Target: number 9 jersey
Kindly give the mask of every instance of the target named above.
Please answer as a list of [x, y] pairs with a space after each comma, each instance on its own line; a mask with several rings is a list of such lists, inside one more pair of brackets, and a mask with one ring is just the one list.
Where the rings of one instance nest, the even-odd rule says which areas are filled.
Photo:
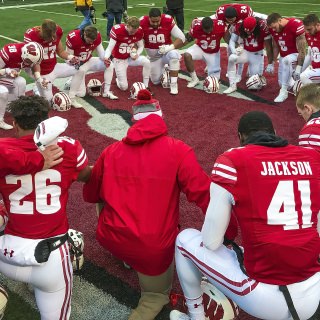
[[[40, 171], [34, 174], [14, 175], [7, 175], [0, 178], [0, 192], [3, 197], [5, 205], [9, 215], [9, 221], [5, 229], [5, 233], [24, 238], [35, 239], [40, 239], [52, 237], [66, 233], [69, 228], [66, 209], [68, 198], [68, 190], [70, 186], [77, 178], [79, 172], [87, 166], [88, 162], [87, 156], [82, 146], [78, 141], [68, 137], [59, 137], [58, 144], [64, 151], [62, 163], [50, 169]], [[10, 146], [10, 150], [27, 151], [37, 151], [33, 139], [33, 135], [27, 135], [18, 139], [12, 138], [5, 138], [1, 140], [1, 145]]]

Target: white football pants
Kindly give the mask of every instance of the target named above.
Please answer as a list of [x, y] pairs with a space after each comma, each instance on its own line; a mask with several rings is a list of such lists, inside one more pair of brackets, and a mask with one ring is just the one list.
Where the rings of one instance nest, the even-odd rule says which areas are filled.
[[4, 85], [0, 85], [0, 121], [3, 120], [5, 112], [6, 112], [6, 107], [7, 107], [9, 91], [8, 90]]
[[279, 59], [278, 78], [278, 82], [280, 87], [284, 86], [288, 88], [289, 88], [293, 85], [294, 81], [292, 77], [294, 71], [296, 66], [297, 62], [298, 53], [294, 53], [288, 55], [284, 57], [280, 57]]
[[[15, 100], [19, 97], [25, 95], [26, 87], [26, 79], [20, 76], [14, 78], [6, 76], [4, 76], [0, 78], [0, 85], [5, 86], [8, 90], [8, 102], [14, 101]], [[18, 71], [20, 70], [15, 69]]]
[[320, 68], [314, 69], [307, 68], [307, 69], [300, 74], [300, 79], [303, 85], [305, 85], [311, 83], [320, 83]]
[[[252, 279], [247, 276], [241, 271], [237, 257], [234, 251], [222, 245], [218, 249], [213, 251], [208, 249], [203, 246], [201, 232], [195, 229], [186, 229], [179, 234], [176, 241], [176, 251], [175, 256], [178, 275], [185, 297], [189, 299], [195, 299], [202, 295], [201, 286], [200, 288], [201, 278], [204, 276], [218, 289], [231, 299], [242, 309], [249, 314], [260, 319], [281, 320], [286, 320], [291, 318], [283, 293], [279, 291], [279, 286], [262, 283]], [[287, 286], [291, 295], [294, 305], [301, 320], [308, 319], [314, 314], [319, 304], [320, 296], [320, 271], [307, 280]]]

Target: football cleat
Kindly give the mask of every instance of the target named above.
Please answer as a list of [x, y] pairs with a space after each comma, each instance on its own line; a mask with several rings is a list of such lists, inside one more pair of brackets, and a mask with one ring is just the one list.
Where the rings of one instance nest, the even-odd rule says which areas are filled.
[[237, 89], [237, 85], [235, 84], [231, 85], [229, 85], [231, 86], [222, 92], [225, 94], [230, 94], [236, 91]]
[[146, 85], [145, 87], [144, 83], [140, 82], [135, 82], [130, 89], [130, 95], [129, 99], [137, 99], [138, 92], [143, 89], [146, 89]]
[[82, 104], [79, 103], [76, 99], [77, 98], [72, 98], [71, 101], [71, 106], [75, 108], [83, 108]]
[[252, 76], [246, 81], [246, 85], [249, 90], [261, 90], [267, 84], [266, 82], [266, 78], [263, 76], [258, 75], [260, 74], [256, 74]]
[[188, 88], [192, 88], [196, 86], [199, 82], [199, 80], [197, 76], [194, 80], [193, 78], [190, 82], [188, 82], [187, 86]]
[[288, 91], [285, 89], [280, 89], [279, 94], [274, 100], [274, 102], [279, 103], [284, 102], [288, 97]]
[[114, 95], [112, 91], [108, 91], [110, 92], [104, 92], [102, 95], [102, 97], [107, 98], [111, 100], [116, 100], [119, 98], [115, 95]]
[[170, 88], [170, 73], [169, 66], [167, 65], [165, 65], [165, 67], [160, 79], [160, 80], [162, 87], [167, 89]]
[[84, 238], [83, 233], [73, 229], [69, 229], [68, 232], [69, 251], [70, 251], [71, 258], [73, 269], [74, 271], [78, 271], [82, 268], [84, 261], [83, 251], [84, 247]]
[[188, 315], [177, 310], [172, 310], [170, 313], [170, 320], [189, 320], [191, 319]]
[[1, 121], [0, 119], [0, 129], [8, 130], [13, 129], [13, 126], [8, 124], [2, 119]]
[[61, 111], [67, 111], [71, 109], [71, 107], [72, 103], [70, 98], [66, 93], [62, 92], [59, 92], [55, 94], [52, 99], [52, 107], [54, 110]]
[[220, 83], [219, 85], [219, 81], [216, 77], [212, 76], [207, 76], [204, 81], [203, 84], [203, 90], [208, 93], [217, 93], [219, 89]]
[[101, 96], [102, 92], [102, 83], [97, 79], [92, 79], [88, 82], [87, 87], [87, 91], [88, 95], [93, 96]]

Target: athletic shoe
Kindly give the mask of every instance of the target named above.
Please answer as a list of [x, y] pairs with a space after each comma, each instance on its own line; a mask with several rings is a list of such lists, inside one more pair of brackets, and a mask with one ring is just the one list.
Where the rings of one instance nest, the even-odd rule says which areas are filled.
[[188, 315], [177, 310], [172, 310], [170, 313], [170, 320], [189, 320], [191, 319]]
[[235, 84], [231, 85], [229, 85], [231, 86], [224, 91], [222, 92], [225, 94], [229, 94], [235, 92], [237, 89], [237, 85]]
[[192, 88], [196, 86], [199, 82], [199, 80], [197, 76], [196, 78], [191, 80], [187, 85], [188, 88]]
[[274, 99], [274, 102], [279, 103], [284, 102], [288, 97], [288, 91], [285, 89], [280, 89], [279, 95]]
[[0, 120], [0, 128], [6, 130], [14, 129], [12, 128], [14, 127], [4, 122], [4, 120]]
[[112, 91], [108, 91], [110, 92], [104, 92], [102, 95], [102, 97], [107, 98], [111, 100], [117, 100], [118, 98], [118, 97], [114, 95]]
[[83, 107], [80, 103], [75, 100], [75, 98], [73, 98], [72, 97], [71, 102], [72, 107], [77, 108], [83, 108]]
[[178, 93], [178, 84], [176, 83], [171, 83], [170, 86], [170, 94], [175, 95], [179, 94]]

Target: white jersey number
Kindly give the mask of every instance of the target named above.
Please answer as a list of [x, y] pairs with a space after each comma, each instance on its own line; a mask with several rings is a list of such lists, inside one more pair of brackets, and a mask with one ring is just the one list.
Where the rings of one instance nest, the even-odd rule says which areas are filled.
[[[57, 185], [48, 183], [57, 183], [61, 182], [61, 175], [59, 171], [50, 169], [36, 173], [33, 178], [31, 174], [20, 176], [11, 175], [6, 176], [6, 184], [14, 184], [20, 187], [9, 195], [10, 205], [10, 212], [14, 214], [33, 214], [35, 210], [42, 214], [53, 214], [59, 211], [61, 207], [60, 199], [61, 193], [61, 188]], [[33, 192], [35, 200], [33, 201], [24, 200], [24, 198], [30, 195]]]
[[281, 51], [287, 51], [288, 50], [288, 46], [287, 48], [286, 44], [284, 40], [279, 40], [278, 43], [281, 49]]
[[200, 43], [201, 43], [200, 47], [203, 49], [215, 49], [216, 47], [217, 40], [216, 42], [216, 40], [212, 40], [209, 45], [208, 41], [204, 40], [201, 40]]
[[154, 43], [152, 44], [160, 43], [162, 43], [160, 44], [165, 43], [165, 38], [164, 34], [160, 34], [154, 35], [156, 34], [150, 34], [149, 37], [149, 43]]

